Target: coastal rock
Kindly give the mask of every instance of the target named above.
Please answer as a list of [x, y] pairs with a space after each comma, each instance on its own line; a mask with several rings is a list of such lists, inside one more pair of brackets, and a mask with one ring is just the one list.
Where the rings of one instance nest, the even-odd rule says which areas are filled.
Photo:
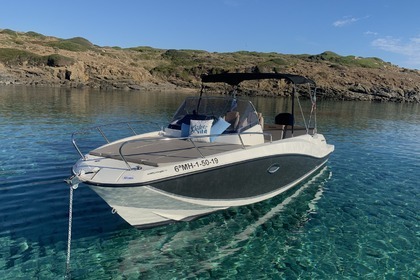
[[[15, 84], [45, 86], [84, 87], [107, 89], [134, 90], [197, 90], [201, 87], [200, 75], [228, 72], [283, 72], [303, 75], [316, 81], [321, 98], [340, 100], [386, 101], [420, 103], [420, 71], [416, 70], [401, 68], [376, 58], [343, 57], [329, 51], [318, 55], [286, 55], [274, 53], [239, 52], [231, 53], [212, 53], [196, 50], [165, 50], [143, 47], [124, 49], [116, 47], [99, 47], [82, 38], [63, 39], [45, 36], [36, 33], [4, 32], [0, 31], [0, 84], [6, 85]], [[256, 95], [269, 95], [273, 86], [281, 89], [285, 85], [267, 84], [250, 85], [246, 93]]]

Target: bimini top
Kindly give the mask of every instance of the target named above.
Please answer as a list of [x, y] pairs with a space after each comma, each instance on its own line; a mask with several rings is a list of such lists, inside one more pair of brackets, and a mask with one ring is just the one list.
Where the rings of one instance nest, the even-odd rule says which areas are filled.
[[273, 79], [277, 79], [282, 80], [296, 84], [311, 84], [314, 86], [316, 86], [315, 82], [305, 77], [297, 75], [292, 74], [270, 73], [225, 73], [221, 74], [201, 75], [202, 83], [223, 82], [229, 84], [233, 86], [236, 86], [243, 81], [248, 80]]

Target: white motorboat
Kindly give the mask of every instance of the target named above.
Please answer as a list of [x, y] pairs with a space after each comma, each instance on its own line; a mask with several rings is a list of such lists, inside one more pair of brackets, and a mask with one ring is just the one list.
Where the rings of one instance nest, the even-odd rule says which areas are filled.
[[[81, 157], [72, 168], [73, 176], [71, 182], [82, 182], [88, 185], [113, 208], [113, 212], [117, 213], [130, 224], [137, 227], [150, 227], [180, 221], [187, 221], [220, 210], [254, 203], [271, 198], [295, 186], [325, 165], [329, 156], [334, 151], [334, 146], [327, 143], [323, 135], [317, 133], [316, 122], [316, 89], [314, 81], [298, 75], [270, 73], [228, 73], [202, 76], [202, 84], [222, 82], [233, 86], [233, 94], [224, 96], [203, 96], [204, 85], [199, 96], [186, 98], [179, 108], [170, 122], [162, 129], [139, 135], [135, 134], [129, 137], [105, 144], [85, 154], [81, 152], [78, 136], [87, 131], [73, 132], [73, 144]], [[283, 80], [291, 85], [293, 90], [291, 111], [278, 114], [272, 124], [264, 124], [262, 113], [257, 111], [250, 101], [236, 96], [235, 90], [242, 81], [263, 79]], [[295, 124], [295, 100], [299, 100], [296, 87], [307, 83], [312, 106], [311, 115], [308, 119], [303, 118], [303, 125]], [[101, 132], [103, 137], [108, 140], [99, 126], [94, 130]]]

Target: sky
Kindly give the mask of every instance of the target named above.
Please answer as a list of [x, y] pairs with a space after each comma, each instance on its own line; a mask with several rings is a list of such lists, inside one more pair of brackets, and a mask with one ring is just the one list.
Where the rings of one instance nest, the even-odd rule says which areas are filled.
[[2, 2], [0, 13], [0, 29], [10, 29], [23, 32], [32, 31], [46, 35], [65, 39], [82, 36], [98, 46], [118, 46], [123, 48], [145, 46], [163, 49], [193, 49], [214, 52], [254, 51], [261, 52], [273, 52], [285, 54], [319, 54], [325, 51], [332, 51], [342, 56], [353, 55], [363, 57], [377, 57], [398, 66], [413, 69], [420, 69], [420, 0], [256, 0], [111, 0], [77, 0], [67, 1], [45, 0], [15, 0]]

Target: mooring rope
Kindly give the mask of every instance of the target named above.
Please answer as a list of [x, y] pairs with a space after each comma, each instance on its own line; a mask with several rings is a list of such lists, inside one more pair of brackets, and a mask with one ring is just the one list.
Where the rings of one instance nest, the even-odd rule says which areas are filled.
[[66, 263], [66, 274], [65, 279], [71, 279], [70, 272], [71, 267], [70, 266], [70, 255], [71, 251], [72, 227], [72, 215], [73, 209], [72, 211], [73, 203], [73, 191], [78, 188], [78, 184], [72, 184], [72, 180], [71, 179], [66, 182], [70, 185], [69, 205], [69, 213], [68, 232], [67, 248]]

